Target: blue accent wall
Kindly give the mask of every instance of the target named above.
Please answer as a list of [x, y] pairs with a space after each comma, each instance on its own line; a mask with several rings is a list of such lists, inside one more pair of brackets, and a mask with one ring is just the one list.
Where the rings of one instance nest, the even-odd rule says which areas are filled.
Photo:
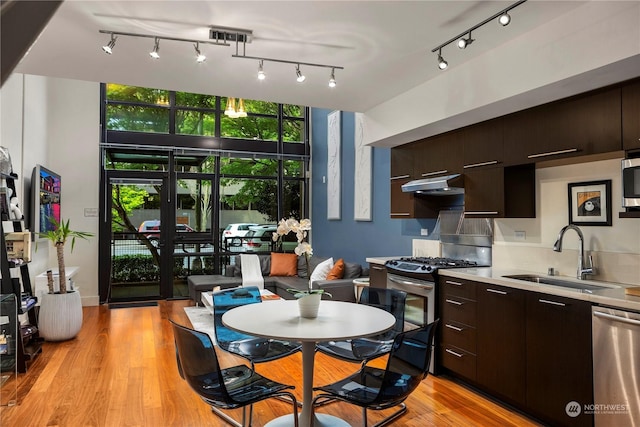
[[327, 117], [331, 110], [313, 108], [312, 113], [311, 152], [311, 208], [312, 228], [311, 243], [315, 254], [321, 256], [331, 256], [335, 259], [342, 258], [346, 261], [366, 264], [366, 257], [409, 256], [412, 252], [412, 239], [419, 238], [421, 228], [433, 229], [436, 220], [390, 219], [390, 149], [373, 147], [372, 156], [372, 221], [354, 221], [354, 215], [355, 113], [341, 112], [341, 220], [327, 220], [327, 185], [322, 178], [327, 176]]

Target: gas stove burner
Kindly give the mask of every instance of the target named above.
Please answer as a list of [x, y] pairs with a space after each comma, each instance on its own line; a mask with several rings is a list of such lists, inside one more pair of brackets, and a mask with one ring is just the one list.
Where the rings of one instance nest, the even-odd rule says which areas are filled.
[[437, 266], [441, 268], [453, 268], [457, 267], [458, 268], [473, 267], [478, 266], [478, 262], [459, 259], [450, 258], [432, 257], [404, 257], [399, 260], [404, 262], [420, 264], [424, 265]]
[[478, 262], [460, 259], [435, 257], [402, 257], [395, 260], [390, 260], [385, 263], [386, 267], [391, 271], [404, 273], [425, 274], [434, 273], [439, 269], [478, 267]]

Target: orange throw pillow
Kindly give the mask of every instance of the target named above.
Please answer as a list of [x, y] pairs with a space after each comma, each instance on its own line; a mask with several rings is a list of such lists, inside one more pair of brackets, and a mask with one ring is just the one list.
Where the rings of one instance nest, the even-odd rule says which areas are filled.
[[334, 265], [332, 269], [329, 272], [327, 276], [326, 280], [334, 280], [341, 279], [344, 277], [345, 265], [343, 259], [339, 259]]
[[278, 253], [271, 253], [271, 265], [270, 276], [297, 276], [297, 271], [298, 257], [296, 254]]

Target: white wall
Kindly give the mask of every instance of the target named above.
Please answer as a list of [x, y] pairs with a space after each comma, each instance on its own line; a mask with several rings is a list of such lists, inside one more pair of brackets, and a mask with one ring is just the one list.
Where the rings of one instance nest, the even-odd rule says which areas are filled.
[[[617, 82], [640, 76], [640, 1], [588, 1], [583, 5], [534, 30], [463, 63], [450, 63], [448, 69], [429, 81], [365, 112], [366, 144], [392, 147], [478, 122]], [[511, 25], [518, 25], [515, 17]], [[434, 54], [433, 67], [437, 63]]]
[[[567, 232], [563, 240], [563, 251], [559, 253], [551, 250], [561, 228], [568, 224], [568, 183], [607, 180], [612, 180], [612, 226], [579, 226], [584, 235], [584, 249], [593, 254], [598, 273], [594, 280], [634, 284], [640, 284], [640, 221], [635, 218], [619, 218], [618, 213], [625, 210], [621, 207], [621, 192], [620, 159], [614, 159], [569, 165], [536, 169], [536, 194], [537, 210], [535, 219], [495, 219], [495, 226], [493, 256], [493, 265], [500, 268], [511, 268], [522, 269], [545, 274], [549, 267], [554, 267], [561, 275], [576, 276], [578, 240], [577, 234], [572, 231]], [[516, 240], [515, 231], [524, 231], [526, 236], [525, 240]]]
[[[99, 84], [18, 74], [14, 74], [5, 83], [0, 91], [1, 110], [0, 125], [2, 144], [10, 149], [14, 170], [20, 178], [22, 192], [20, 203], [28, 219], [30, 204], [28, 200], [31, 172], [34, 166], [39, 163], [62, 175], [62, 217], [70, 220], [71, 229], [90, 232], [98, 235], [98, 217], [84, 217], [84, 208], [98, 208], [99, 190]], [[77, 240], [73, 253], [68, 247], [65, 254], [66, 266], [81, 266], [75, 282], [80, 288], [83, 305], [97, 305], [99, 301], [98, 292], [98, 253], [97, 236], [88, 241]], [[35, 276], [57, 265], [55, 254], [48, 241], [39, 239], [33, 254], [33, 260], [29, 267], [33, 286], [35, 286]]]

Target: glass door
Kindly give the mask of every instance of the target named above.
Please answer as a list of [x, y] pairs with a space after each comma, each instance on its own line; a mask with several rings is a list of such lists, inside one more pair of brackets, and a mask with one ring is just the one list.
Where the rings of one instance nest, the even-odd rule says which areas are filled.
[[[215, 267], [217, 256], [217, 242], [213, 237], [215, 231], [212, 226], [214, 213], [212, 202], [214, 198], [214, 178], [212, 174], [199, 172], [176, 172], [175, 189], [175, 201], [174, 218], [176, 226], [173, 241], [173, 274], [172, 278], [173, 294], [175, 298], [188, 298], [187, 275], [213, 274], [217, 271]], [[176, 157], [176, 164], [177, 168], [184, 170], [181, 166], [181, 157]], [[200, 159], [197, 163], [201, 171], [204, 162]]]
[[165, 266], [171, 266], [169, 254], [172, 250], [172, 221], [167, 209], [169, 197], [166, 193], [168, 174], [131, 171], [109, 171], [108, 192], [111, 196], [108, 205], [110, 232], [110, 259], [109, 302], [114, 302], [162, 299], [173, 296], [167, 278], [172, 276]]

